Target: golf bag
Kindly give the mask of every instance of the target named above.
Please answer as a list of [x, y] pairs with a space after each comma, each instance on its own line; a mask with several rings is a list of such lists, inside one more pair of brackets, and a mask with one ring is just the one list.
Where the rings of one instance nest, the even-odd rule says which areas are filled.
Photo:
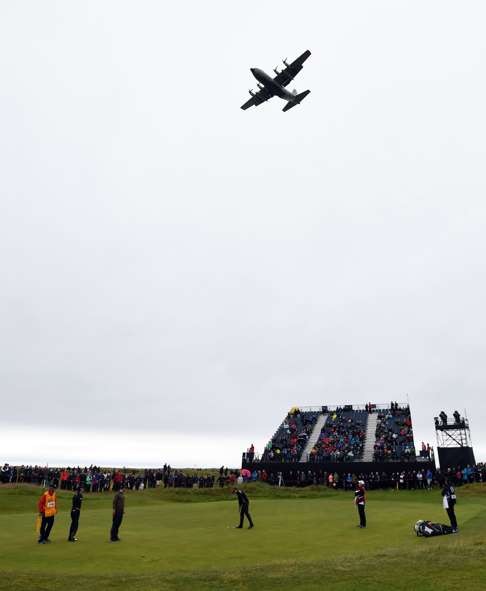
[[424, 537], [432, 537], [436, 536], [452, 534], [453, 532], [452, 527], [443, 524], [433, 523], [429, 521], [420, 520], [415, 523], [414, 530], [417, 536]]

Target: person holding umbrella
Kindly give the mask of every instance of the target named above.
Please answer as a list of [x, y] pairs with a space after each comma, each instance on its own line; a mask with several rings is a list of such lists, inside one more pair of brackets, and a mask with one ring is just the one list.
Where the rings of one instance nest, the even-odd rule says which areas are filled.
[[251, 471], [245, 468], [240, 470], [240, 474], [245, 481], [251, 478]]
[[239, 525], [235, 528], [241, 529], [243, 526], [244, 517], [246, 516], [249, 522], [249, 526], [248, 529], [254, 528], [254, 524], [251, 517], [249, 513], [249, 500], [245, 492], [237, 488], [233, 488], [233, 494], [236, 494], [238, 499], [240, 516], [240, 520]]

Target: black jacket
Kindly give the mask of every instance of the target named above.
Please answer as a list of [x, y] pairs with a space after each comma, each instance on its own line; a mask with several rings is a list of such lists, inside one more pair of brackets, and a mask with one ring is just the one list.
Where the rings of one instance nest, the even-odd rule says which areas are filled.
[[72, 502], [72, 506], [71, 510], [74, 511], [80, 511], [83, 499], [83, 495], [79, 492], [77, 492], [74, 496], [73, 494]]
[[238, 499], [239, 507], [244, 506], [248, 507], [249, 505], [249, 500], [247, 496], [244, 491], [238, 490], [236, 492]]
[[123, 493], [119, 491], [115, 495], [113, 499], [113, 511], [118, 514], [122, 514], [124, 512], [124, 508], [125, 500]]

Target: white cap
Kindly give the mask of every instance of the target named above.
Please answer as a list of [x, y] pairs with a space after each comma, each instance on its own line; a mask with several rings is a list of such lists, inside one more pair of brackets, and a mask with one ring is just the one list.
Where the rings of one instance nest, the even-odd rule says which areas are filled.
[[358, 485], [364, 485], [365, 484], [363, 480], [359, 480], [358, 483]]

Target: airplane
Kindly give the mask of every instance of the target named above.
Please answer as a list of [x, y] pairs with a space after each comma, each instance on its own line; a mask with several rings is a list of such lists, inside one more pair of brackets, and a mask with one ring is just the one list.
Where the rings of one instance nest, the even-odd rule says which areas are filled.
[[275, 96], [278, 96], [287, 101], [282, 111], [285, 112], [297, 105], [310, 93], [309, 89], [297, 95], [297, 91], [290, 92], [285, 88], [295, 77], [303, 67], [304, 61], [308, 59], [311, 53], [308, 49], [290, 65], [285, 58], [283, 61], [285, 68], [278, 72], [278, 67], [274, 68], [276, 76], [272, 78], [262, 70], [258, 68], [250, 68], [251, 72], [257, 80], [258, 91], [248, 90], [252, 98], [242, 105], [241, 109], [245, 110], [252, 106], [257, 106]]

